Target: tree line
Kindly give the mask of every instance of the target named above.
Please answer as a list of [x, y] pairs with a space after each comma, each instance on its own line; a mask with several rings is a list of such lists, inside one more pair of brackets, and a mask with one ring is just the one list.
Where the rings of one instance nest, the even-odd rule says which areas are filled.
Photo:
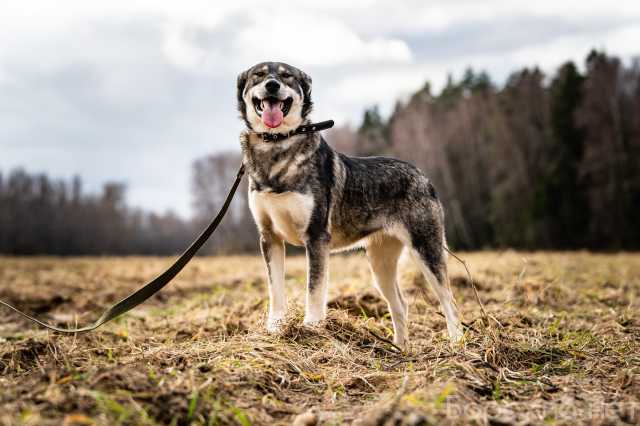
[[173, 254], [185, 248], [193, 233], [192, 224], [171, 213], [160, 215], [127, 207], [125, 200], [125, 185], [117, 183], [106, 183], [98, 196], [83, 191], [81, 177], [76, 177], [68, 181], [51, 179], [43, 174], [30, 174], [18, 168], [5, 176], [0, 173], [0, 253], [15, 255], [73, 255], [138, 254]]
[[640, 247], [640, 222], [637, 218], [640, 198], [640, 60], [635, 60], [629, 67], [602, 52], [592, 51], [586, 59], [583, 73], [572, 61], [562, 65], [554, 75], [547, 76], [537, 68], [525, 69], [512, 74], [502, 88], [496, 88], [486, 74], [468, 70], [459, 81], [450, 80], [441, 93], [435, 96], [427, 85], [404, 104], [399, 104], [387, 122], [380, 120], [373, 109], [358, 132], [355, 152], [369, 153], [371, 145], [376, 151], [412, 161], [430, 176], [439, 190], [448, 216], [448, 239], [453, 246], [468, 249], [491, 247], [513, 247], [527, 249], [632, 249]]
[[[485, 73], [467, 69], [459, 79], [451, 77], [440, 93], [434, 93], [429, 83], [405, 100], [398, 102], [392, 114], [385, 120], [375, 106], [366, 110], [357, 130], [345, 126], [326, 133], [327, 139], [337, 150], [354, 155], [391, 155], [417, 165], [433, 180], [446, 211], [448, 242], [454, 248], [471, 249], [510, 247], [525, 249], [565, 249], [586, 248], [599, 250], [636, 249], [640, 247], [640, 221], [636, 219], [640, 199], [640, 60], [627, 64], [602, 52], [594, 51], [587, 56], [582, 72], [572, 61], [564, 64], [551, 76], [534, 67], [514, 72], [500, 88]], [[218, 153], [194, 161], [192, 169], [193, 218], [184, 220], [171, 213], [157, 215], [126, 207], [124, 185], [107, 183], [99, 195], [83, 193], [79, 177], [67, 183], [17, 170], [0, 179], [0, 254], [166, 254], [180, 252], [217, 211], [234, 179], [241, 160], [239, 153]], [[204, 250], [209, 254], [257, 252], [257, 236], [247, 204], [246, 179], [217, 234]]]

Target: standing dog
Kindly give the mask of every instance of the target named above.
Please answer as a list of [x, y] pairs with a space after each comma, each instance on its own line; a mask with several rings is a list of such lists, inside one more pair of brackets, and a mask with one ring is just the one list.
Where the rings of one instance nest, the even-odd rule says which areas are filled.
[[[394, 328], [394, 344], [404, 347], [407, 337], [408, 307], [397, 282], [397, 263], [403, 248], [408, 248], [440, 302], [446, 318], [448, 333], [452, 341], [458, 341], [462, 335], [461, 325], [449, 285], [446, 264], [444, 220], [443, 209], [432, 184], [416, 167], [398, 160], [382, 157], [350, 157], [333, 151], [318, 133], [290, 135], [301, 125], [309, 124], [308, 116], [312, 109], [311, 78], [299, 69], [280, 62], [264, 62], [256, 65], [239, 75], [237, 82], [238, 109], [247, 128], [241, 135], [243, 158], [249, 177], [249, 205], [260, 234], [260, 245], [267, 269], [270, 300], [267, 329], [276, 332], [286, 313], [285, 277], [284, 272], [285, 242], [305, 247], [308, 265], [305, 324], [314, 325], [325, 319], [327, 310], [328, 264], [330, 252], [357, 247], [365, 247], [376, 287], [388, 303]], [[264, 136], [274, 134], [282, 135], [275, 142]]]

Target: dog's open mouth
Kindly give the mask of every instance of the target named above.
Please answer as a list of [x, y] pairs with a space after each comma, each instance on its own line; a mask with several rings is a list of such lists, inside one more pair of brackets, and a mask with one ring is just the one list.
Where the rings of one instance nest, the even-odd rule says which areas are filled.
[[275, 97], [268, 97], [261, 100], [256, 97], [252, 99], [256, 113], [260, 116], [265, 125], [270, 128], [275, 128], [280, 125], [289, 111], [293, 102], [291, 97], [281, 100]]

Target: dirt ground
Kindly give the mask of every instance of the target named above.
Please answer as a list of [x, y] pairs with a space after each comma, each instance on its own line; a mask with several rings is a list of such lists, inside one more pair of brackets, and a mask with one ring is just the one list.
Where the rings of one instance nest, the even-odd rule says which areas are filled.
[[[66, 336], [40, 330], [6, 309], [0, 309], [0, 425], [235, 424], [296, 424], [422, 425], [427, 424], [640, 424], [640, 254], [522, 253], [510, 251], [460, 254], [467, 260], [489, 317], [483, 317], [462, 267], [451, 258], [449, 262], [453, 290], [468, 328], [463, 345], [452, 347], [445, 337], [445, 324], [433, 295], [422, 292], [424, 281], [409, 261], [403, 261], [401, 282], [410, 305], [410, 346], [402, 353], [390, 343], [391, 323], [386, 305], [371, 286], [367, 262], [361, 254], [332, 257], [329, 319], [318, 329], [302, 328], [305, 261], [301, 256], [287, 259], [287, 285], [290, 297], [290, 318], [279, 336], [265, 333], [266, 293], [262, 260], [256, 257], [198, 258], [171, 285], [144, 305], [91, 334]], [[104, 308], [162, 271], [172, 260], [168, 258], [0, 258], [0, 297], [58, 325], [85, 324], [94, 320]]]

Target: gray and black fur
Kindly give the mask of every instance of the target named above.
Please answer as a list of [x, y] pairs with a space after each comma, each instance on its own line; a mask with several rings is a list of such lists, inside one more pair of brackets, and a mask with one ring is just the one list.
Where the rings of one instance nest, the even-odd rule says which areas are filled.
[[[363, 246], [367, 253], [376, 286], [389, 305], [394, 327], [394, 343], [404, 346], [407, 336], [407, 304], [397, 283], [397, 263], [402, 250], [406, 247], [418, 263], [440, 302], [446, 317], [450, 338], [457, 341], [462, 334], [456, 306], [452, 296], [447, 276], [443, 209], [432, 183], [413, 165], [395, 159], [383, 157], [351, 157], [334, 151], [318, 133], [299, 135], [277, 142], [264, 142], [259, 135], [264, 131], [286, 133], [303, 124], [309, 123], [308, 116], [312, 109], [311, 92], [311, 79], [301, 71], [283, 63], [269, 62], [259, 64], [242, 73], [238, 79], [238, 109], [248, 128], [241, 136], [243, 155], [249, 178], [250, 206], [261, 235], [261, 249], [266, 263], [270, 289], [270, 307], [267, 327], [274, 332], [286, 313], [286, 298], [284, 294], [284, 242], [305, 247], [308, 261], [308, 278], [305, 323], [312, 324], [325, 319], [329, 252]], [[281, 128], [269, 129], [260, 122], [260, 102], [280, 102], [284, 111], [289, 102], [287, 96], [293, 98]]]

